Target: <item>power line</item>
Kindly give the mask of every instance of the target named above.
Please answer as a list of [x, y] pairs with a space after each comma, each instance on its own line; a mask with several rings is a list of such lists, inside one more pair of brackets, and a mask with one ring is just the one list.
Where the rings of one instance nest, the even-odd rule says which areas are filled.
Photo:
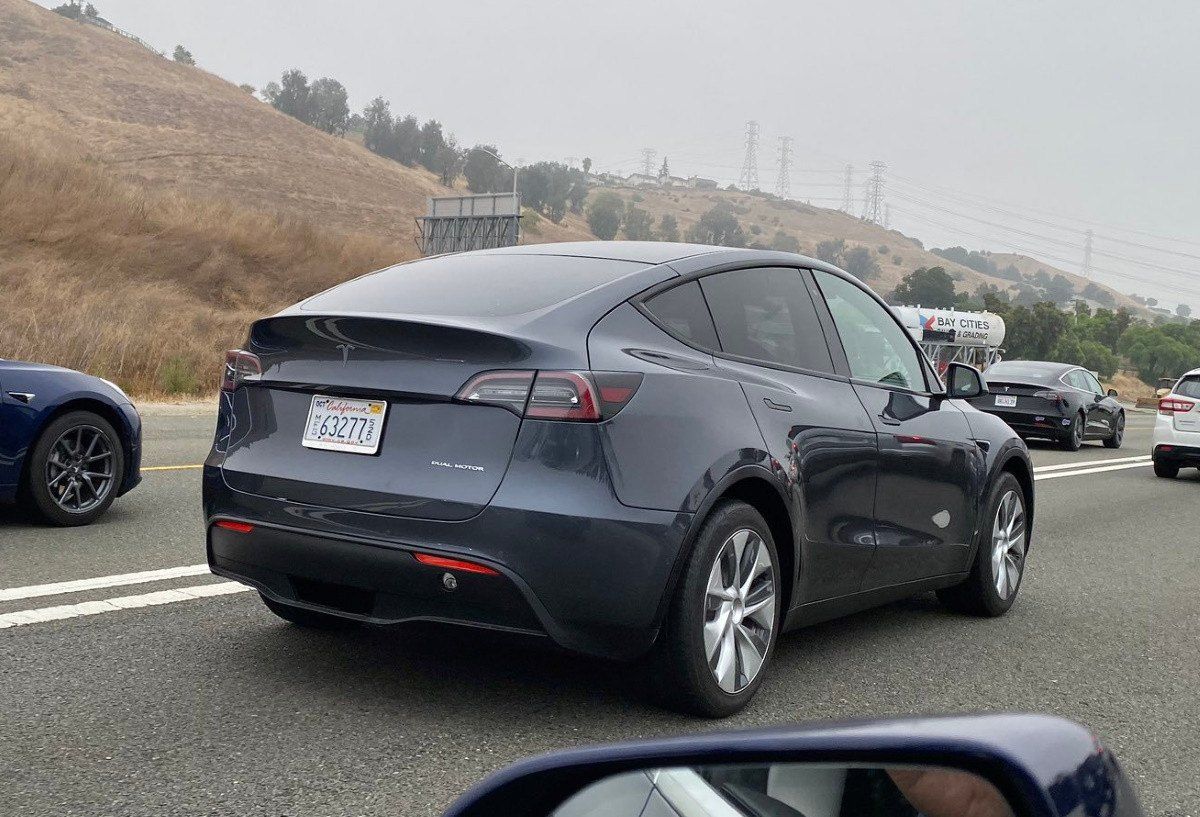
[[782, 136], [779, 140], [779, 169], [776, 184], [776, 194], [781, 198], [790, 198], [791, 194], [790, 185], [791, 187], [789, 172], [791, 161], [791, 151], [792, 137]]
[[757, 158], [757, 153], [759, 137], [759, 123], [752, 120], [746, 123], [745, 156], [738, 186], [745, 190], [759, 190], [759, 182]]

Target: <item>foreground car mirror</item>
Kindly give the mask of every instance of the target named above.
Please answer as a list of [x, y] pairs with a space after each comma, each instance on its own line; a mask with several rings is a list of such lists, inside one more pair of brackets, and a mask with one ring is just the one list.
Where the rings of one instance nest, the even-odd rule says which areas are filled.
[[573, 750], [530, 760], [503, 770], [468, 792], [445, 813], [450, 817], [521, 814], [525, 817], [833, 817], [844, 814], [868, 817], [1060, 817], [1075, 815], [1142, 817], [1143, 813], [1116, 760], [1085, 728], [1059, 718], [1025, 715], [994, 715], [846, 723], [754, 732], [712, 733], [694, 737]]
[[1117, 390], [1113, 388], [1109, 388], [1107, 391], [1107, 396], [1114, 399], [1119, 397], [1119, 394]]
[[971, 366], [960, 363], [950, 363], [947, 369], [948, 397], [956, 399], [968, 399], [986, 395], [988, 391], [988, 387], [981, 373]]

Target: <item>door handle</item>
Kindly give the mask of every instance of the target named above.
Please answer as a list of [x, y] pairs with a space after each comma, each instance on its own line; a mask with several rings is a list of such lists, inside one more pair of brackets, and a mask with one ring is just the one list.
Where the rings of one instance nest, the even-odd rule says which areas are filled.
[[899, 426], [902, 424], [900, 420], [881, 414], [880, 413], [879, 418], [884, 424], [891, 426]]
[[763, 401], [768, 408], [780, 411], [791, 412], [792, 408], [791, 406], [783, 403], [779, 403], [769, 398], [765, 397], [764, 396]]

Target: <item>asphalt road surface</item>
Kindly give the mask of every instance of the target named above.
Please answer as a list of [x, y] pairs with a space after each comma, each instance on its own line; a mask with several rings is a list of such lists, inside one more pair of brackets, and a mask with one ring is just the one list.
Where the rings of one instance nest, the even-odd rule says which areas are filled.
[[[1021, 598], [1007, 617], [975, 620], [943, 612], [931, 594], [784, 636], [758, 698], [741, 714], [717, 724], [662, 712], [638, 699], [625, 667], [562, 655], [518, 639], [431, 625], [333, 634], [300, 630], [270, 615], [251, 591], [208, 596], [231, 586], [205, 573], [197, 469], [147, 470], [143, 484], [90, 529], [56, 530], [0, 515], [0, 813], [16, 815], [432, 815], [487, 772], [526, 755], [578, 744], [804, 720], [918, 713], [1014, 710], [1050, 712], [1082, 721], [1096, 730], [1123, 759], [1152, 815], [1200, 815], [1200, 608], [1195, 600], [1200, 583], [1200, 474], [1190, 469], [1174, 482], [1154, 478], [1147, 460], [1153, 414], [1131, 413], [1125, 448], [1112, 452], [1093, 442], [1076, 454], [1034, 444], [1038, 499], [1035, 535]], [[153, 468], [199, 464], [210, 442], [213, 420], [205, 408], [148, 411], [145, 464]]]

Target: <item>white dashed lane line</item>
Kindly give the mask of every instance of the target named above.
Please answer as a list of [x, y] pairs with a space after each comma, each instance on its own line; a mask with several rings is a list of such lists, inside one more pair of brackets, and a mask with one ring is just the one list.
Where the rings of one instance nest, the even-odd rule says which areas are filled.
[[0, 602], [66, 594], [106, 588], [154, 582], [181, 577], [206, 574], [210, 571], [207, 564], [193, 565], [115, 575], [21, 587], [0, 589]]
[[155, 592], [123, 597], [0, 614], [0, 629], [139, 608], [249, 591], [249, 587], [236, 582], [225, 582]]

